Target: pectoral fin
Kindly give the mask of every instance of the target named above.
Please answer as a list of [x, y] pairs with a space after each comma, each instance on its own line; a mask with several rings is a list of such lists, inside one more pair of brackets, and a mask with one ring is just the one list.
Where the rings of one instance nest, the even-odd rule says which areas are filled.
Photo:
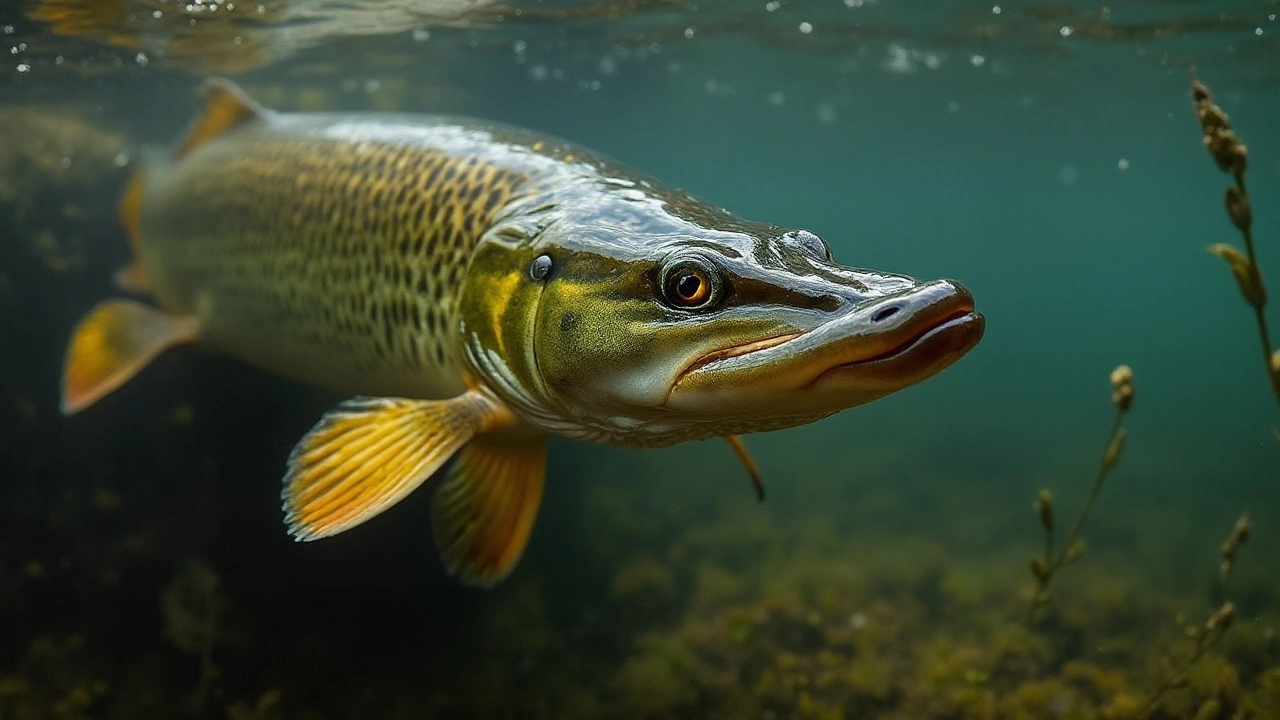
[[282, 495], [289, 533], [299, 540], [313, 540], [340, 533], [383, 512], [421, 485], [460, 448], [484, 431], [509, 420], [511, 414], [496, 401], [474, 389], [452, 399], [440, 401], [391, 398], [353, 398], [338, 405], [298, 442], [291, 454]]
[[508, 435], [479, 436], [463, 449], [434, 498], [433, 523], [437, 544], [447, 569], [467, 584], [490, 586], [504, 578], [512, 569], [526, 547], [541, 500], [545, 473], [546, 443], [543, 435]]
[[150, 306], [133, 301], [113, 300], [100, 303], [75, 327], [64, 365], [61, 408], [64, 414], [70, 415], [83, 409], [124, 383], [165, 349], [198, 339], [199, 325], [192, 317], [170, 315]]

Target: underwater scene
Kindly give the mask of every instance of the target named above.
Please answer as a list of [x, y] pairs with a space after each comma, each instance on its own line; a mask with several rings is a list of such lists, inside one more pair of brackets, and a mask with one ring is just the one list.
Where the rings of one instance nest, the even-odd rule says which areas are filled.
[[1121, 3], [887, 0], [15, 0], [0, 7], [0, 528], [0, 719], [434, 719], [1280, 719], [1280, 321], [1266, 291], [1280, 286], [1280, 4], [1277, 0]]

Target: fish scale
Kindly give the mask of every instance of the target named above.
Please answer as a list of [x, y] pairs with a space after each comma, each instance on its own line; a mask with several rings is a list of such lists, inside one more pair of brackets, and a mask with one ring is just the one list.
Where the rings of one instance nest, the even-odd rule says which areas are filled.
[[163, 176], [142, 206], [143, 255], [158, 299], [171, 312], [197, 314], [209, 340], [270, 369], [309, 363], [318, 351], [355, 371], [314, 381], [341, 390], [370, 380], [434, 397], [455, 393], [461, 386], [461, 370], [456, 351], [458, 293], [473, 247], [512, 195], [528, 183], [529, 172], [502, 167], [473, 154], [451, 153], [445, 145], [457, 134], [455, 126], [441, 124], [438, 141], [420, 132], [403, 141], [334, 136], [332, 125], [310, 118], [300, 127], [281, 121], [239, 131], [231, 138], [206, 142]]

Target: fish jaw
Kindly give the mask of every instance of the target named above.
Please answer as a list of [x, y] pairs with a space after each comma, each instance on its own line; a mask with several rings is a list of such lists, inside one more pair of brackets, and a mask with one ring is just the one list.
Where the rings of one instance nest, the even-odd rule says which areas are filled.
[[761, 418], [820, 415], [863, 404], [923, 381], [951, 365], [976, 345], [983, 335], [986, 320], [974, 308], [973, 297], [963, 285], [951, 280], [937, 280], [864, 301], [809, 331], [784, 335], [717, 350], [697, 359], [679, 374], [664, 405], [670, 411], [696, 416], [711, 416], [729, 412]]

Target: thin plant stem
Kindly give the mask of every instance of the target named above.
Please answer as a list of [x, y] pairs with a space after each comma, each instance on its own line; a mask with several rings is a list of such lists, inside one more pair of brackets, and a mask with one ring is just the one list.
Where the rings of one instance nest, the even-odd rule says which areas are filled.
[[1080, 512], [1064, 537], [1063, 541], [1053, 567], [1058, 568], [1064, 564], [1067, 554], [1078, 536], [1089, 513], [1104, 484], [1106, 476], [1114, 464], [1109, 458], [1109, 450], [1114, 443], [1120, 429], [1124, 411], [1117, 406], [1108, 436], [1107, 444], [1094, 481], [1089, 494]]
[[1121, 425], [1125, 410], [1117, 404], [1102, 458], [1089, 494], [1055, 554], [1053, 532], [1051, 527], [1046, 527], [1045, 552], [1043, 560], [1046, 570], [1037, 577], [1037, 585], [1021, 615], [1020, 622], [1024, 627], [1028, 627], [1038, 607], [1042, 604], [1044, 595], [1056, 575], [1072, 558], [1070, 554], [1092, 507], [1105, 483], [1106, 477], [1116, 462], [1111, 452], [1122, 430]]
[[[1261, 344], [1264, 365], [1274, 397], [1280, 402], [1280, 373], [1273, 372], [1272, 363], [1272, 346], [1269, 333], [1269, 328], [1265, 314], [1265, 306], [1252, 306]], [[1259, 273], [1256, 252], [1251, 228], [1247, 227], [1241, 230], [1245, 245], [1246, 255], [1251, 266]], [[1248, 197], [1243, 172], [1235, 172], [1234, 176], [1236, 184], [1241, 194], [1246, 198]]]

